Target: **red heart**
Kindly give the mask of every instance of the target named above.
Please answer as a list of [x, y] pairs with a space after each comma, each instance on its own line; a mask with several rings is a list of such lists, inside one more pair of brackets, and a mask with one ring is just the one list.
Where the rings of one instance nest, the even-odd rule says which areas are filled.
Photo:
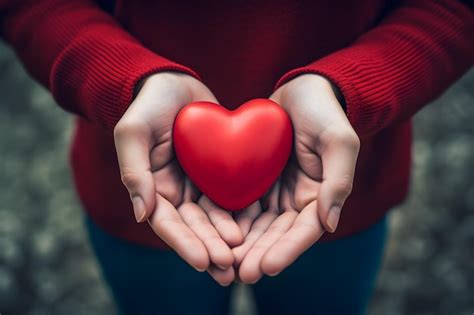
[[268, 190], [278, 177], [285, 165], [291, 152], [292, 142], [292, 127], [288, 114], [276, 103], [267, 99], [255, 99], [245, 103], [235, 110], [230, 111], [220, 105], [209, 102], [197, 102], [189, 104], [180, 111], [175, 121], [173, 131], [173, 139], [175, 151], [179, 162], [186, 173], [200, 191], [226, 210], [238, 210], [246, 207], [256, 201]]

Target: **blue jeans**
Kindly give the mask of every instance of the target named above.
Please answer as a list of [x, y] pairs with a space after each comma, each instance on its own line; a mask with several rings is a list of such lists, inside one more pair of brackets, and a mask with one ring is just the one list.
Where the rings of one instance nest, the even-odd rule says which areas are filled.
[[[366, 230], [344, 239], [322, 243], [318, 243], [308, 250], [291, 266], [275, 277], [265, 277], [252, 287], [259, 315], [297, 314], [348, 314], [352, 315], [364, 314], [374, 288], [375, 280], [382, 261], [387, 231], [387, 219], [385, 218]], [[150, 314], [185, 314], [224, 315], [228, 313], [231, 287], [224, 288], [215, 283], [207, 273], [199, 273], [189, 266], [172, 251], [166, 251], [136, 245], [109, 235], [87, 218], [86, 225], [91, 242], [106, 281], [110, 287], [120, 313], [137, 315]]]

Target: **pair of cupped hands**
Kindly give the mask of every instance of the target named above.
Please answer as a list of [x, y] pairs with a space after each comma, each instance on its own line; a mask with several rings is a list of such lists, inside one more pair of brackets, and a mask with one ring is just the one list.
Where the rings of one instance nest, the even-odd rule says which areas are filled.
[[173, 72], [160, 72], [145, 79], [134, 100], [114, 129], [114, 136], [122, 180], [130, 194], [137, 223], [147, 221], [157, 235], [173, 249], [183, 259], [198, 271], [207, 271], [220, 285], [227, 286], [235, 280], [245, 283], [255, 283], [264, 275], [275, 276], [290, 265], [322, 236], [325, 231], [334, 232], [337, 227], [342, 207], [352, 188], [355, 167], [360, 145], [358, 137], [351, 126], [330, 82], [323, 77], [315, 74], [301, 74], [279, 88], [269, 97], [287, 111], [294, 127], [294, 148], [285, 169], [273, 187], [258, 201], [238, 212], [230, 212], [219, 207], [194, 187], [181, 168], [174, 153], [172, 138], [173, 123], [179, 111], [187, 104], [197, 101], [218, 102], [210, 90], [200, 81], [186, 74]]

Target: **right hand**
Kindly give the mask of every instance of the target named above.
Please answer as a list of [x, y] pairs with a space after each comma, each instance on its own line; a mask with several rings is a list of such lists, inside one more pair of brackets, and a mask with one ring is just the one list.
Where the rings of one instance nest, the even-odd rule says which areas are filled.
[[172, 141], [172, 129], [175, 118], [182, 107], [189, 103], [197, 101], [208, 101], [217, 103], [216, 99], [207, 87], [196, 79], [186, 74], [171, 72], [162, 72], [146, 78], [135, 99], [114, 129], [114, 138], [122, 180], [130, 195], [137, 222], [148, 221], [155, 233], [187, 262], [199, 271], [208, 270], [221, 285], [229, 285], [234, 279], [234, 271], [232, 267], [234, 260], [233, 254], [230, 248], [239, 245], [243, 240], [242, 232], [230, 213], [214, 206], [208, 198], [201, 195], [185, 175], [175, 156]]
[[353, 129], [337, 97], [337, 90], [327, 78], [314, 74], [302, 74], [279, 88], [270, 98], [284, 108], [290, 116], [294, 130], [294, 146], [292, 154], [280, 179], [262, 200], [263, 212], [255, 221], [242, 244], [234, 249], [235, 264], [239, 264], [239, 277], [243, 283], [256, 283], [264, 274], [275, 276], [290, 265], [322, 236], [325, 231], [334, 232], [338, 224], [340, 214], [344, 203], [351, 191], [360, 144], [359, 138]]

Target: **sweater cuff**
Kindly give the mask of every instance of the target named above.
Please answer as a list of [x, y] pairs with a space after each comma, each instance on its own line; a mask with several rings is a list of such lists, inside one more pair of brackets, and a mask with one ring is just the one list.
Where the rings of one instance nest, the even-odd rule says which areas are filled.
[[351, 124], [354, 125], [358, 120], [357, 114], [358, 110], [357, 106], [360, 104], [359, 97], [352, 83], [353, 76], [359, 80], [360, 76], [355, 68], [349, 64], [344, 65], [344, 63], [332, 61], [331, 58], [323, 58], [309, 65], [297, 68], [289, 71], [282, 76], [275, 85], [275, 90], [300, 75], [305, 74], [316, 74], [324, 77], [332, 83], [341, 93], [340, 97], [336, 97], [345, 111]]
[[103, 43], [96, 41], [90, 41], [86, 38], [76, 42], [62, 52], [53, 66], [50, 76], [50, 88], [58, 104], [92, 121], [97, 122], [111, 132], [133, 100], [135, 87], [143, 78], [157, 72], [170, 71], [182, 72], [199, 79], [199, 77], [193, 70], [159, 56], [137, 43], [115, 41], [112, 47], [107, 43]]
[[[113, 128], [123, 115], [128, 108], [139, 91], [137, 88], [139, 83], [148, 76], [161, 72], [171, 71], [184, 73], [194, 77], [198, 80], [202, 80], [196, 72], [189, 68], [179, 64], [169, 61], [165, 64], [156, 62], [152, 60], [142, 60], [146, 63], [141, 64], [130, 73], [124, 83], [120, 93], [119, 102], [117, 108], [112, 114], [109, 121]], [[100, 108], [100, 105], [97, 109], [102, 111], [104, 115], [108, 108]]]

